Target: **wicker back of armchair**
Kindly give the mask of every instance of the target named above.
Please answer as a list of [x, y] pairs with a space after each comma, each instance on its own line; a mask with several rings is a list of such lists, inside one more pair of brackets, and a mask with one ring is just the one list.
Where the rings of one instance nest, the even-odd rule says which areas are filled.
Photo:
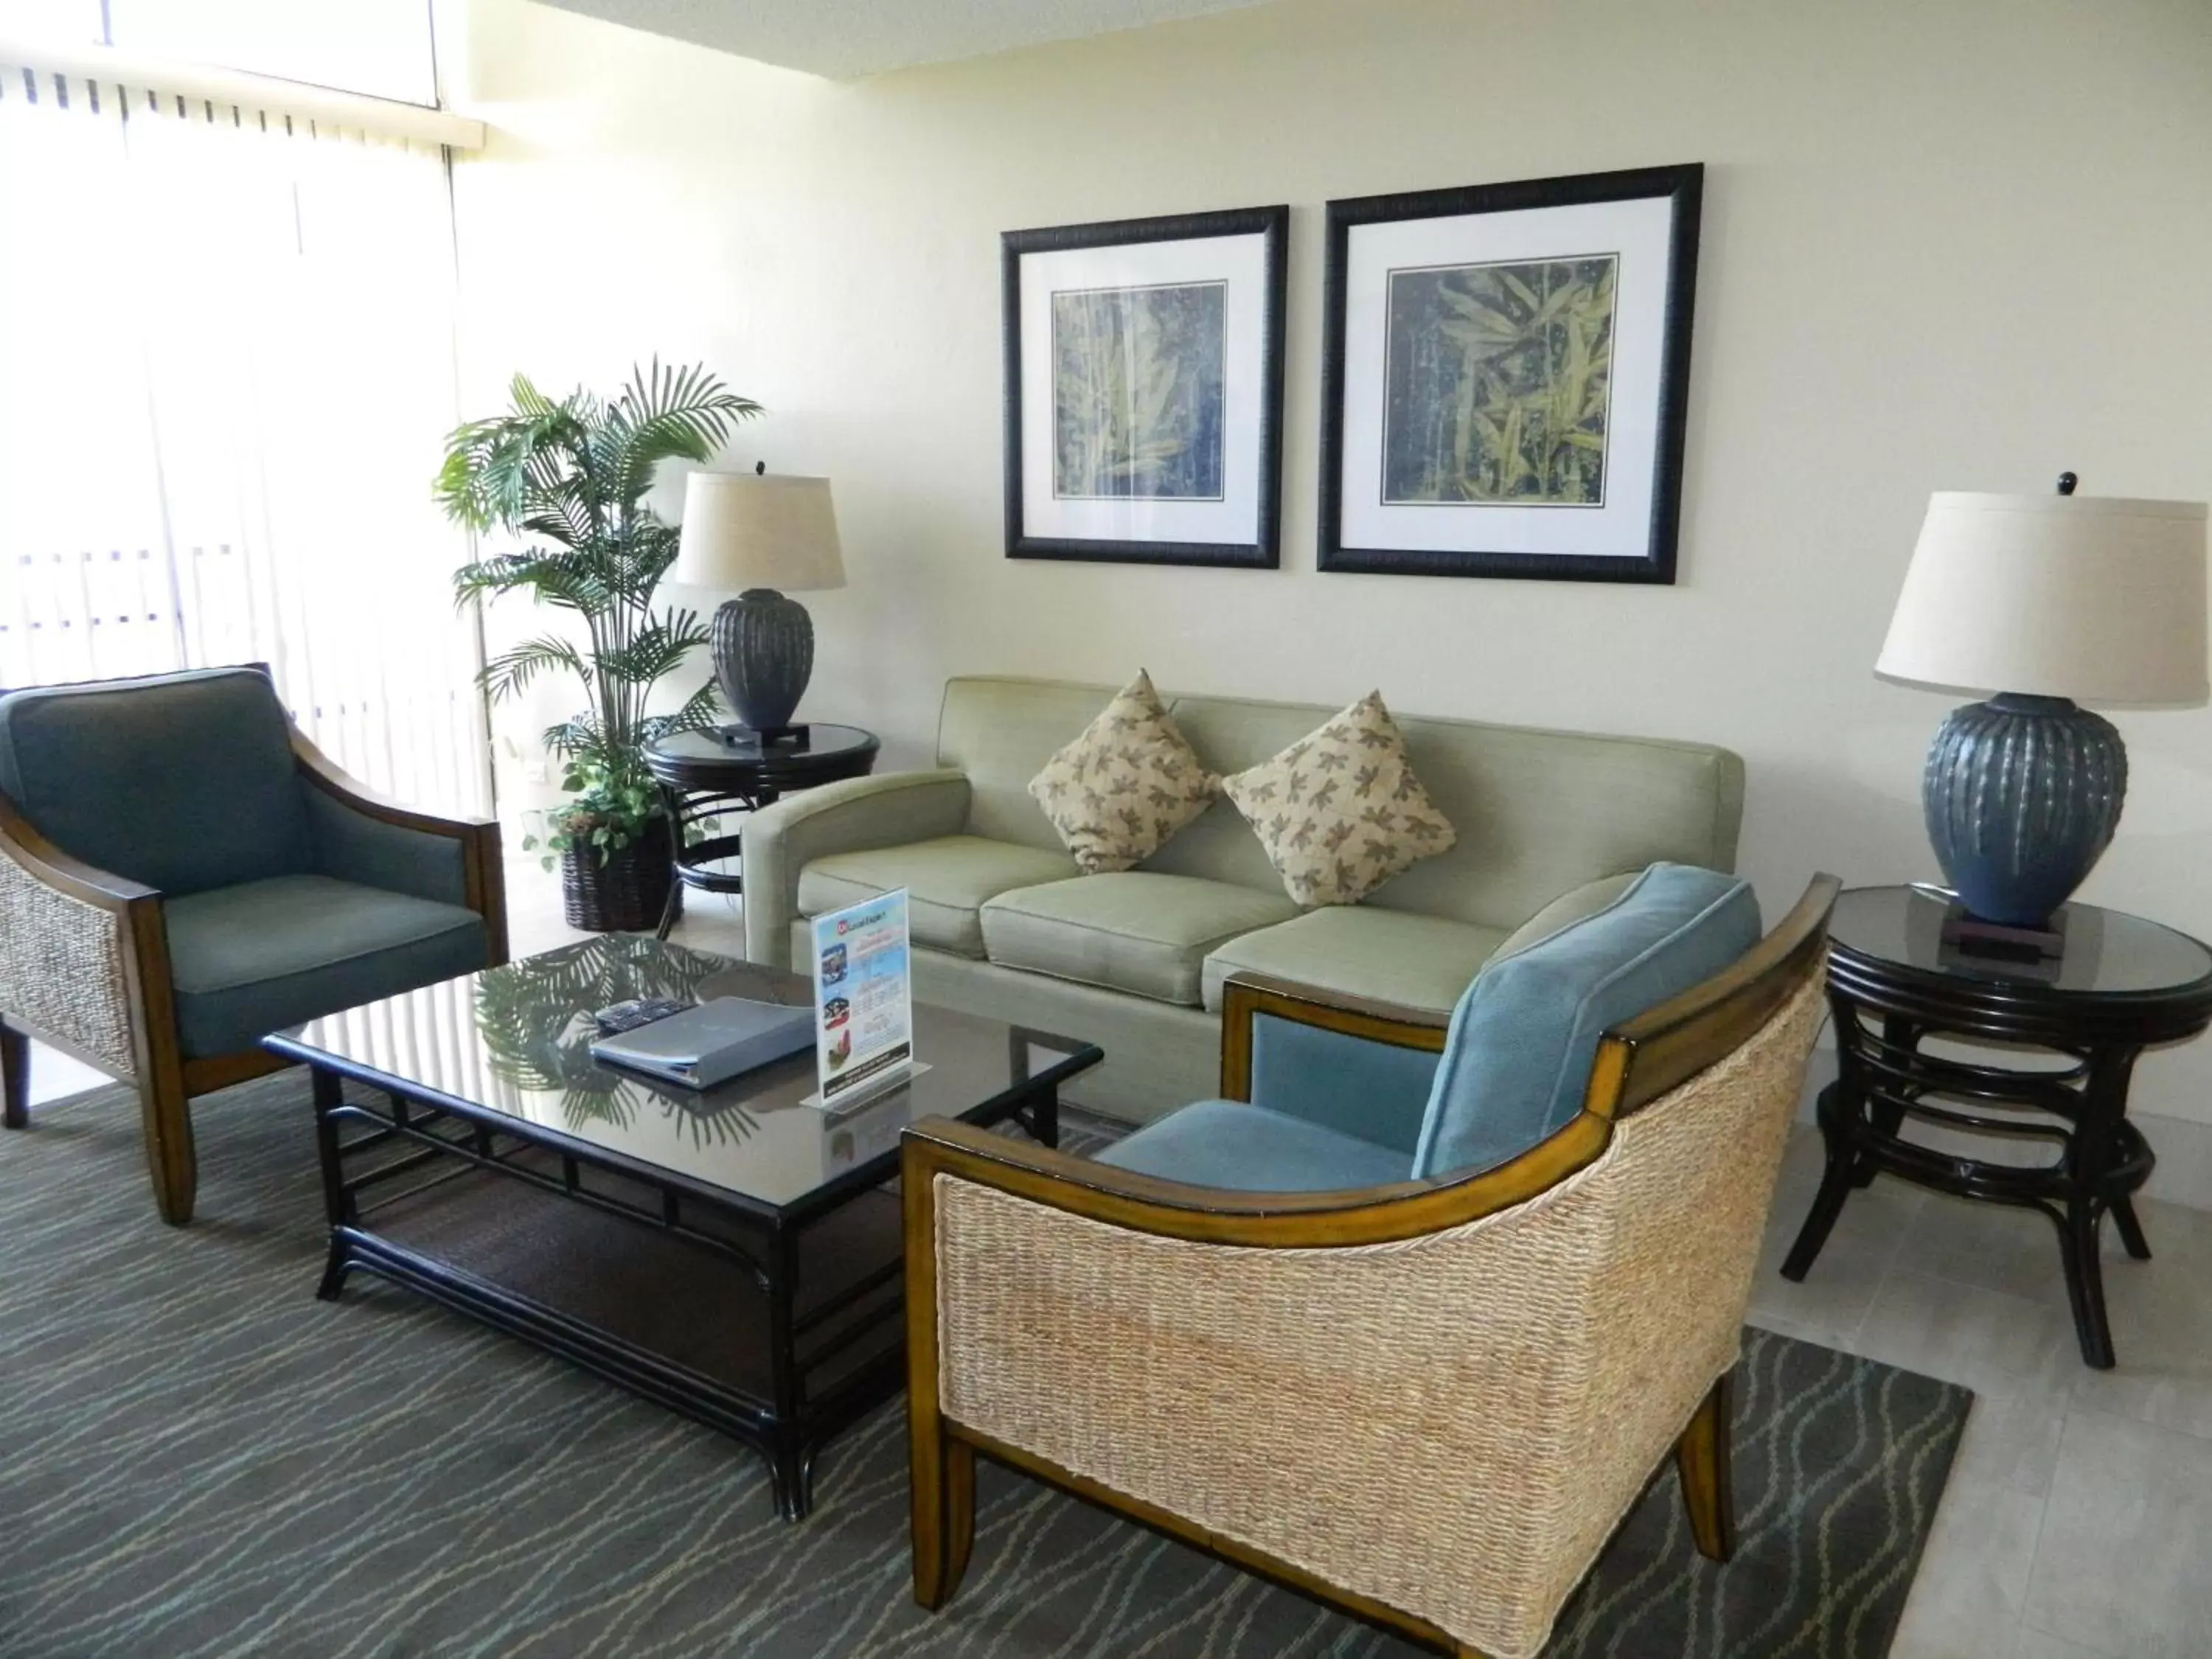
[[926, 1431], [1029, 1469], [1446, 1650], [1513, 1659], [1540, 1650], [1559, 1607], [1715, 1383], [1732, 1365], [1774, 1180], [1821, 1012], [1820, 968], [1832, 883], [1826, 881], [1737, 969], [1607, 1036], [1580, 1117], [1544, 1146], [1495, 1171], [1350, 1194], [1228, 1194], [1090, 1169], [1025, 1149], [1009, 1159], [955, 1130], [916, 1136], [908, 1156], [909, 1271], [926, 1253], [927, 1285], [908, 1284], [917, 1447]]

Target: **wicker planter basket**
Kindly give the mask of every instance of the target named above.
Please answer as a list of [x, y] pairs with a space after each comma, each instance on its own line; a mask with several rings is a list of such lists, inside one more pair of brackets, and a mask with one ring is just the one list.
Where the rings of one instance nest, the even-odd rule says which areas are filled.
[[[656, 929], [675, 881], [672, 826], [665, 817], [655, 819], [639, 839], [607, 854], [603, 862], [598, 849], [588, 847], [572, 848], [563, 853], [561, 865], [565, 918], [570, 927], [593, 933]], [[680, 915], [681, 892], [675, 898]]]

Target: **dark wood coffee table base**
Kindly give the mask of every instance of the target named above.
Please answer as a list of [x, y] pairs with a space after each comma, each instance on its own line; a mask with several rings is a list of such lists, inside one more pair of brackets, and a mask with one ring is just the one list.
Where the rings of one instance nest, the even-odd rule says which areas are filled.
[[[814, 1458], [830, 1437], [898, 1392], [904, 1382], [899, 1202], [884, 1185], [832, 1188], [776, 1222], [714, 1200], [693, 1185], [519, 1139], [455, 1102], [415, 1097], [376, 1077], [380, 1098], [347, 1097], [339, 1070], [313, 1067], [316, 1123], [331, 1238], [319, 1296], [335, 1300], [351, 1271], [370, 1272], [524, 1340], [755, 1447], [769, 1462], [779, 1514], [795, 1522], [810, 1510]], [[1029, 1084], [969, 1121], [1017, 1121], [1047, 1146], [1058, 1141], [1056, 1084]]]

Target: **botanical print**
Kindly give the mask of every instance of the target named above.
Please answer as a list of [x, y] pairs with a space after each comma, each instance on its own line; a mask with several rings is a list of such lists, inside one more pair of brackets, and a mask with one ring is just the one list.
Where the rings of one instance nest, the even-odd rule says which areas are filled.
[[1060, 498], [1223, 499], [1226, 284], [1211, 283], [1054, 292], [1052, 297], [1054, 494]]
[[1382, 497], [1386, 503], [1495, 503], [1592, 507], [1603, 506], [1617, 257], [1607, 253], [1563, 259], [1395, 270], [1389, 273]]

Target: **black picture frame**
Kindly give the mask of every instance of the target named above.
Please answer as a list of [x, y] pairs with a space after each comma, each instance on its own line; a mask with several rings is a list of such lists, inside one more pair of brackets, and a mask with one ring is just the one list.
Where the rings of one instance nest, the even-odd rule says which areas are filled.
[[[1675, 580], [1704, 167], [1694, 163], [1329, 201], [1326, 210], [1326, 260], [1317, 563], [1321, 571], [1660, 584]], [[1356, 227], [1388, 222], [1615, 202], [1663, 197], [1671, 204], [1651, 503], [1645, 550], [1638, 557], [1488, 549], [1450, 550], [1346, 545], [1343, 537], [1346, 316], [1351, 234]]]
[[[1281, 471], [1289, 208], [1276, 205], [1005, 232], [1001, 235], [1002, 319], [1004, 361], [1004, 502], [1006, 553], [1007, 558], [1263, 568], [1279, 568]], [[1263, 236], [1265, 285], [1258, 419], [1257, 533], [1250, 542], [1155, 541], [1054, 537], [1030, 533], [1025, 524], [1023, 422], [1024, 370], [1021, 336], [1022, 260], [1029, 253], [1252, 234]]]

